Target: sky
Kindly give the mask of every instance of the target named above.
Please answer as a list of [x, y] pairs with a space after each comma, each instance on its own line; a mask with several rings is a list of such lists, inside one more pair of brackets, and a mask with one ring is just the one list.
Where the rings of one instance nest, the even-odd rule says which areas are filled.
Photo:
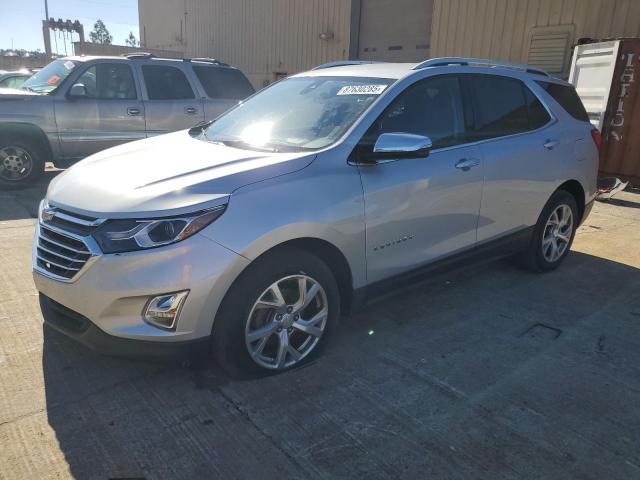
[[[79, 20], [84, 26], [86, 40], [89, 41], [89, 33], [97, 19], [102, 19], [113, 38], [113, 44], [123, 45], [131, 30], [139, 40], [138, 11], [138, 0], [48, 0], [49, 12], [49, 17], [75, 20]], [[45, 17], [44, 0], [0, 0], [0, 48], [9, 48], [33, 50], [39, 49], [44, 51], [44, 43], [42, 31], [42, 21]], [[64, 50], [61, 33], [56, 32], [59, 54], [65, 54]], [[55, 39], [52, 33], [51, 44], [55, 54]], [[71, 54], [69, 41], [67, 36], [67, 53]], [[74, 41], [79, 38], [74, 34]]]

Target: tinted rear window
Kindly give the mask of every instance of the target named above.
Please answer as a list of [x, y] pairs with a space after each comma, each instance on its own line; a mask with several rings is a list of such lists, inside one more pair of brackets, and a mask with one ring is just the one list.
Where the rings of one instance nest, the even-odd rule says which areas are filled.
[[568, 113], [575, 118], [582, 121], [589, 122], [589, 117], [574, 87], [541, 81], [537, 81], [537, 83], [549, 93], [564, 109]]
[[474, 76], [469, 78], [475, 95], [476, 117], [476, 128], [468, 135], [474, 140], [479, 140], [509, 135], [529, 130], [528, 110], [521, 82], [512, 79], [487, 76]]
[[145, 84], [149, 100], [166, 100], [189, 99], [195, 98], [194, 93], [184, 73], [178, 68], [169, 66], [149, 65], [143, 65], [142, 70]]
[[209, 97], [215, 99], [226, 99], [241, 100], [249, 96], [254, 93], [254, 89], [244, 75], [238, 70], [230, 68], [199, 66], [194, 66], [193, 69]]
[[528, 109], [529, 119], [529, 127], [531, 131], [537, 129], [548, 123], [551, 119], [550, 115], [542, 104], [534, 94], [530, 91], [528, 87], [523, 86]]
[[550, 115], [540, 101], [529, 89], [524, 83], [516, 79], [487, 75], [464, 75], [462, 79], [469, 91], [473, 92], [473, 108], [475, 112], [474, 118], [468, 118], [465, 122], [467, 130], [467, 138], [472, 141], [494, 138], [525, 132], [541, 128], [551, 120]]

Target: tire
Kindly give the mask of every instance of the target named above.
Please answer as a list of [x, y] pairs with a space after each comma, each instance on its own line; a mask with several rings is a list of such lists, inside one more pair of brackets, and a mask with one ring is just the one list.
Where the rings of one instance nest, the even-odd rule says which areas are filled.
[[[278, 373], [295, 368], [308, 362], [322, 351], [336, 327], [340, 313], [340, 296], [336, 280], [330, 268], [316, 256], [302, 250], [287, 247], [277, 250], [258, 259], [243, 272], [229, 290], [215, 319], [212, 335], [212, 345], [214, 356], [221, 367], [233, 377], [240, 377]], [[299, 290], [309, 292], [307, 307], [303, 305]], [[291, 349], [285, 351], [283, 360], [281, 346], [288, 343]], [[276, 284], [280, 295], [273, 289]]]
[[5, 188], [14, 188], [27, 186], [33, 184], [41, 177], [44, 172], [45, 163], [41, 148], [38, 148], [35, 143], [21, 138], [10, 138], [2, 137], [0, 140], [0, 185]]
[[[579, 220], [577, 204], [573, 195], [565, 190], [558, 190], [550, 197], [541, 214], [536, 225], [528, 249], [520, 256], [520, 263], [527, 269], [538, 272], [546, 272], [554, 270], [562, 263], [568, 254], [574, 239]], [[567, 226], [568, 211], [570, 214], [571, 227]], [[557, 249], [554, 253], [554, 245]], [[546, 242], [543, 244], [543, 237]]]

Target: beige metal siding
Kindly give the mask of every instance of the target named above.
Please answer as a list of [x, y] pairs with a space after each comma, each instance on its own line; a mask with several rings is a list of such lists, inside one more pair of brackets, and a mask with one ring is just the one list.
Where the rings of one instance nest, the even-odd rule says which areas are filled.
[[[182, 2], [175, 2], [152, 0], [139, 0], [141, 31], [148, 47], [175, 49], [177, 43], [188, 57], [214, 57], [241, 68], [256, 87], [260, 87], [276, 78], [279, 73], [290, 74], [309, 69], [320, 63], [348, 58], [351, 10], [351, 0], [186, 0]], [[327, 40], [319, 39], [321, 32], [334, 36]], [[167, 13], [166, 8], [171, 2], [171, 13]], [[170, 22], [165, 17], [172, 17]]]
[[526, 62], [529, 55], [533, 27], [571, 26], [575, 29], [571, 43], [582, 37], [602, 38], [611, 37], [640, 37], [640, 0], [435, 0], [431, 52], [432, 56], [470, 56], [506, 60], [516, 62]]
[[359, 26], [358, 57], [362, 59], [407, 62], [417, 62], [430, 57], [430, 49], [431, 28], [433, 9], [433, 0], [361, 0], [361, 6]]

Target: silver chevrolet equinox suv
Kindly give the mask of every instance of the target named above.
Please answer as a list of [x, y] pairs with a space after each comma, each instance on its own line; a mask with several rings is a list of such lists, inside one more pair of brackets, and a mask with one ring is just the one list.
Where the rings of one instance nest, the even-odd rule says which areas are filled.
[[514, 255], [532, 269], [543, 272], [555, 269], [567, 256], [577, 227], [589, 213], [596, 191], [599, 133], [593, 129], [573, 86], [533, 67], [463, 58], [435, 58], [416, 65], [344, 61], [325, 65], [272, 84], [207, 125], [107, 149], [86, 159], [54, 178], [41, 205], [33, 248], [34, 276], [46, 324], [101, 352], [123, 355], [152, 355], [210, 350], [226, 370], [284, 371], [312, 359], [327, 342], [341, 315], [397, 286], [427, 278], [444, 266]]
[[197, 124], [216, 117], [243, 99], [254, 93], [254, 89], [241, 71], [214, 59], [162, 59], [147, 53], [136, 53], [118, 57], [73, 56], [55, 60], [36, 73], [18, 88], [0, 88], [0, 189], [25, 186], [37, 181], [44, 171], [45, 161], [51, 161], [58, 167], [64, 168], [96, 152], [127, 142], [192, 127]]

